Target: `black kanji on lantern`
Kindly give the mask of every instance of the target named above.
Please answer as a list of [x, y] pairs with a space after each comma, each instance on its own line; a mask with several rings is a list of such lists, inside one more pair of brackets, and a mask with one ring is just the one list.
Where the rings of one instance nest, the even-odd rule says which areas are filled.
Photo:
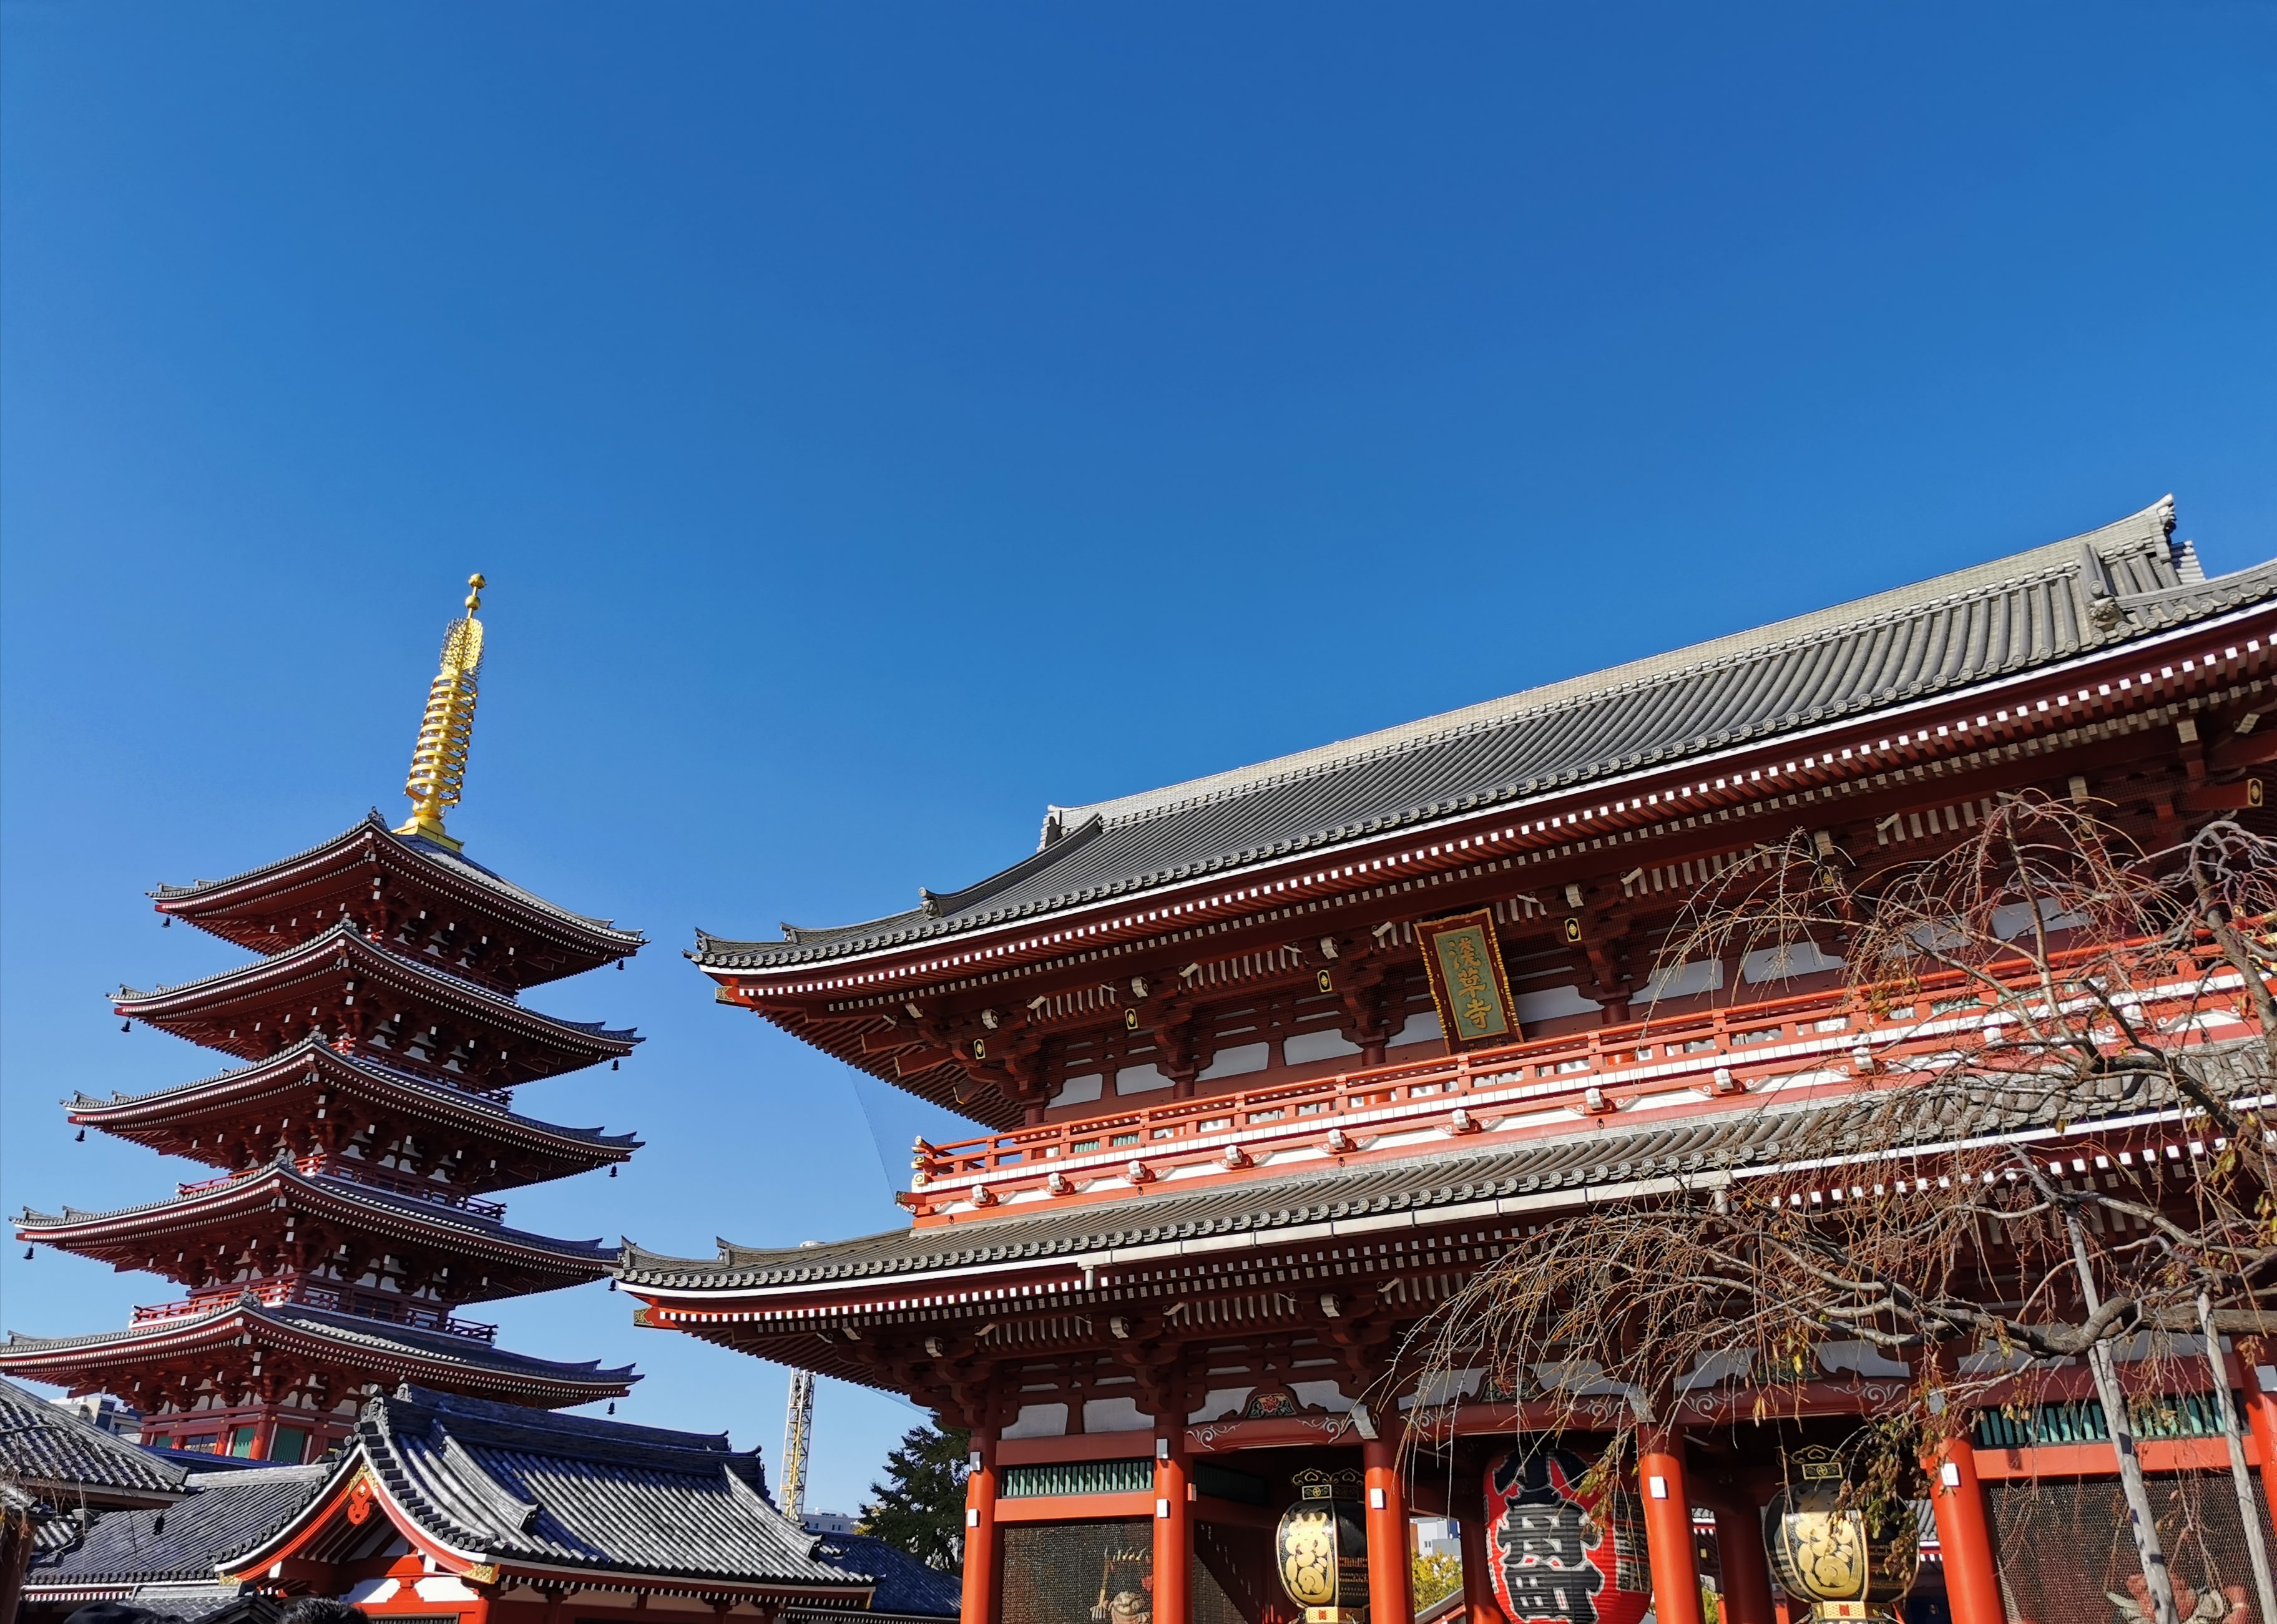
[[1565, 1624], [1596, 1624], [1599, 1616], [1595, 1598], [1605, 1583], [1605, 1576], [1590, 1554], [1603, 1543], [1603, 1533], [1569, 1491], [1586, 1468], [1578, 1458], [1562, 1450], [1510, 1455], [1496, 1475], [1495, 1491], [1507, 1498], [1506, 1510], [1493, 1529], [1493, 1537], [1509, 1598], [1519, 1620], [1552, 1620]]

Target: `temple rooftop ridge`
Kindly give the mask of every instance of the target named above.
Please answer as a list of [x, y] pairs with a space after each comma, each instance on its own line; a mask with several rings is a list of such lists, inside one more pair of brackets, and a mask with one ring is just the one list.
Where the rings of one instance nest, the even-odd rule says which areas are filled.
[[713, 972], [783, 968], [906, 946], [1369, 837], [1423, 820], [1500, 805], [1854, 716], [2101, 653], [2277, 597], [2277, 560], [2208, 580], [2189, 543], [2173, 541], [2174, 502], [2168, 498], [2100, 529], [1826, 609], [1232, 771], [1087, 805], [1052, 808], [1039, 850], [961, 891], [922, 893], [918, 909], [842, 926], [787, 927], [781, 940], [730, 940], [697, 930], [690, 959]]

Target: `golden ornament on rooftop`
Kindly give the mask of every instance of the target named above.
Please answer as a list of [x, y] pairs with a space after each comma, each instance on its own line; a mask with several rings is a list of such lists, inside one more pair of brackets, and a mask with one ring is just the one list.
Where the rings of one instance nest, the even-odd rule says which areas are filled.
[[484, 651], [484, 627], [475, 615], [486, 579], [478, 572], [468, 578], [471, 590], [465, 600], [467, 614], [446, 629], [438, 671], [430, 686], [427, 705], [406, 783], [406, 794], [414, 803], [413, 816], [394, 832], [421, 836], [458, 851], [462, 843], [445, 833], [444, 813], [461, 801], [477, 694], [477, 680]]

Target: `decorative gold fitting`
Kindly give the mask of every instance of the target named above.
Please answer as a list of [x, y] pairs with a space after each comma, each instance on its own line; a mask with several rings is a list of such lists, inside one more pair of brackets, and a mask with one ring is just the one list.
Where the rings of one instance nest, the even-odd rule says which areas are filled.
[[413, 816], [394, 833], [423, 837], [456, 851], [463, 846], [446, 832], [443, 819], [447, 809], [459, 804], [462, 791], [484, 648], [484, 626], [475, 616], [487, 579], [478, 572], [469, 577], [465, 617], [449, 625], [404, 789], [414, 804]]

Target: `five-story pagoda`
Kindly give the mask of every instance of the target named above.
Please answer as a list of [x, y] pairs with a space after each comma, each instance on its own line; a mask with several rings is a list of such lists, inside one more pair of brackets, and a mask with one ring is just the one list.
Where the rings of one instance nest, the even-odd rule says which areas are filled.
[[11, 1337], [0, 1348], [0, 1372], [121, 1397], [143, 1410], [145, 1442], [289, 1461], [309, 1457], [350, 1430], [363, 1399], [400, 1383], [553, 1410], [626, 1394], [633, 1371], [533, 1358], [497, 1348], [494, 1328], [457, 1318], [460, 1307], [588, 1282], [606, 1274], [613, 1250], [513, 1229], [493, 1193], [624, 1162], [638, 1140], [537, 1121], [512, 1109], [517, 1086], [629, 1055], [636, 1034], [541, 1014], [521, 1004], [522, 991], [631, 956], [644, 938], [544, 902], [468, 858], [442, 820], [461, 796], [483, 650], [478, 575], [464, 615], [449, 627], [407, 785], [415, 815], [392, 831], [376, 813], [322, 846], [228, 879], [157, 889], [156, 909], [263, 955], [245, 966], [152, 992], [121, 989], [116, 1011], [245, 1062], [205, 1079], [147, 1093], [66, 1100], [72, 1121], [218, 1169], [162, 1201], [110, 1212], [23, 1213], [19, 1238], [169, 1277], [187, 1291], [178, 1300], [136, 1309], [127, 1328], [75, 1338]]

